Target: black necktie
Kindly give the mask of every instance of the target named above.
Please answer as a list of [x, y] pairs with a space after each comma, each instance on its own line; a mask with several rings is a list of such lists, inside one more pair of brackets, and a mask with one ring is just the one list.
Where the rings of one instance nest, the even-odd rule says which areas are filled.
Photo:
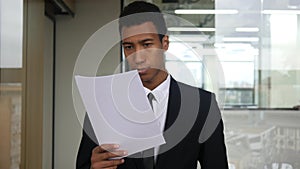
[[[143, 152], [143, 160], [145, 169], [155, 169], [154, 158], [154, 148], [149, 148], [151, 149], [148, 149], [144, 151]], [[154, 95], [151, 93], [150, 92], [147, 96], [150, 103], [152, 110], [153, 108], [153, 103]]]
[[151, 93], [150, 92], [147, 96], [148, 99], [150, 103], [152, 109], [153, 111], [153, 99], [155, 98], [153, 94]]

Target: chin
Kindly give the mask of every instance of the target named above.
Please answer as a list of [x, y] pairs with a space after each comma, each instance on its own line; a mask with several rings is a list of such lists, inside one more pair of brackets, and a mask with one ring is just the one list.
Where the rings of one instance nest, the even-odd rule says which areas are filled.
[[150, 82], [151, 80], [151, 78], [146, 76], [147, 75], [140, 75], [141, 81], [144, 82]]

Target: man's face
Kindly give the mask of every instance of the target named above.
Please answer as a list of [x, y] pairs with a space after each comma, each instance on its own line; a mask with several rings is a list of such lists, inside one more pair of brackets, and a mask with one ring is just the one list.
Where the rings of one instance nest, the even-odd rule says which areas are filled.
[[122, 27], [122, 36], [123, 38], [122, 43], [124, 51], [125, 56], [132, 70], [133, 69], [137, 69], [139, 73], [141, 79], [144, 85], [147, 83], [157, 83], [159, 84], [162, 79], [161, 75], [162, 76], [166, 74], [165, 66], [164, 53], [168, 48], [169, 43], [168, 36], [165, 36], [161, 42], [157, 33], [156, 28], [152, 22], [146, 22], [141, 24], [128, 27]]

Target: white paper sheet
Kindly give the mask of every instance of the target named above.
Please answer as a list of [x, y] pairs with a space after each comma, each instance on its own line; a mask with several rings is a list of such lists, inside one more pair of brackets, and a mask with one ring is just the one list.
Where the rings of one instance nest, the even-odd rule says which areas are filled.
[[75, 76], [75, 80], [90, 120], [96, 136], [100, 144], [109, 143], [115, 143], [120, 145], [120, 149], [128, 151], [128, 155], [154, 147], [158, 146], [165, 143], [163, 136], [147, 98], [142, 83], [136, 70], [129, 72], [107, 76], [97, 77], [91, 77]]

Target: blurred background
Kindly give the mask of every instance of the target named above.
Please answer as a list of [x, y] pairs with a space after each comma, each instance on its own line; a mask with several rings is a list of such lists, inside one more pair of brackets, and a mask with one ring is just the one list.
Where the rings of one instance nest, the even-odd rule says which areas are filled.
[[[159, 6], [165, 16], [170, 38], [170, 47], [166, 55], [166, 65], [169, 72], [176, 80], [214, 92], [217, 98], [225, 125], [225, 135], [230, 169], [300, 169], [300, 43], [300, 0], [146, 0]], [[86, 41], [101, 27], [118, 18], [121, 9], [134, 0], [8, 0], [0, 0], [0, 151], [0, 169], [52, 169], [75, 168], [75, 160], [81, 136], [82, 116], [77, 113], [72, 96], [73, 71], [79, 54]], [[97, 75], [106, 75], [127, 70], [120, 45], [116, 43], [105, 56], [97, 69]], [[87, 62], [83, 69], [91, 66]]]

